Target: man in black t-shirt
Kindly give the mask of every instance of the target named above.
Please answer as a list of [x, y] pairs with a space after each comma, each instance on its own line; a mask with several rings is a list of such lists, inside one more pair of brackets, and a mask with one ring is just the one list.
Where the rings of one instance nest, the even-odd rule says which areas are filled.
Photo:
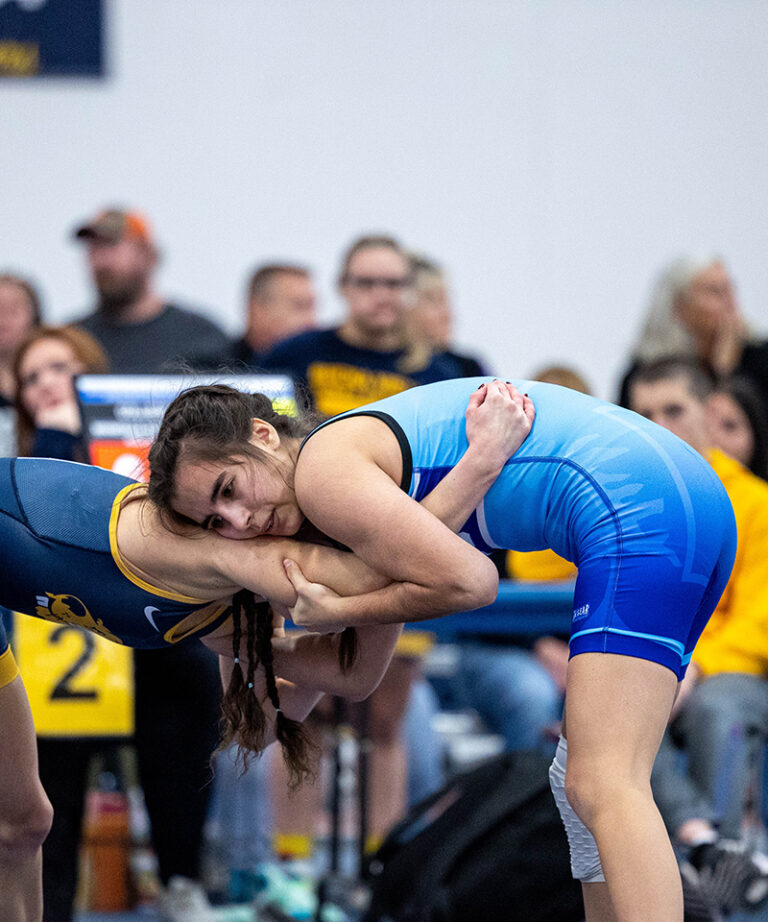
[[146, 219], [135, 212], [109, 208], [74, 230], [74, 237], [86, 244], [88, 265], [97, 296], [97, 308], [74, 323], [98, 339], [108, 355], [112, 372], [120, 373], [148, 373], [177, 370], [179, 363], [208, 356], [218, 356], [227, 348], [228, 338], [218, 326], [198, 313], [163, 300], [154, 288], [154, 275], [158, 260], [158, 250]]

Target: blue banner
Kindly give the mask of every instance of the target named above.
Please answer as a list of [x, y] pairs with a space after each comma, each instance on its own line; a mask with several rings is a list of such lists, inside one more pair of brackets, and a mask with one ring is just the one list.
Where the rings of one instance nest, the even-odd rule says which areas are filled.
[[85, 77], [100, 77], [104, 75], [103, 30], [103, 0], [0, 0], [0, 77], [70, 76]]

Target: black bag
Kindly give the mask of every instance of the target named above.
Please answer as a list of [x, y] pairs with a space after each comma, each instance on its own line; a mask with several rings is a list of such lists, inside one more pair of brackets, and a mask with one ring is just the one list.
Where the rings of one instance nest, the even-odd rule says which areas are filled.
[[362, 922], [582, 922], [584, 915], [580, 884], [571, 878], [567, 838], [548, 783], [549, 758], [537, 752], [505, 753], [452, 780], [443, 789], [413, 808], [407, 817], [392, 830], [378, 851], [368, 859], [366, 873], [371, 889], [371, 904]]

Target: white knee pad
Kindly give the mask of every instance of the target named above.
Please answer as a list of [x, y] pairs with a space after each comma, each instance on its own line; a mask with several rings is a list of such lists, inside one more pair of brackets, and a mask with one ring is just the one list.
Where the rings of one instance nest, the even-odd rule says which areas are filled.
[[565, 792], [565, 780], [567, 757], [567, 742], [561, 735], [553, 763], [549, 770], [550, 786], [563, 821], [569, 845], [572, 877], [583, 882], [604, 882], [605, 880], [596, 843], [593, 836], [577, 815], [567, 800]]

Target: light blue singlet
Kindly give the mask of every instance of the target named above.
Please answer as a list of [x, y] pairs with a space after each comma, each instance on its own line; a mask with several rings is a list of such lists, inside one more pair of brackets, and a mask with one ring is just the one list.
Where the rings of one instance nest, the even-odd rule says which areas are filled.
[[[662, 663], [682, 677], [694, 646], [726, 584], [735, 556], [736, 530], [729, 498], [708, 462], [675, 435], [629, 411], [566, 388], [530, 381], [514, 380], [516, 387], [531, 396], [537, 413], [531, 433], [505, 467], [460, 534], [484, 553], [499, 547], [524, 551], [550, 548], [578, 566], [570, 654], [599, 651], [632, 655]], [[388, 424], [400, 442], [403, 459], [403, 489], [420, 501], [460, 459], [467, 447], [464, 416], [471, 393], [490, 377], [447, 381], [415, 388], [331, 419], [323, 427], [348, 415], [376, 415]]]

